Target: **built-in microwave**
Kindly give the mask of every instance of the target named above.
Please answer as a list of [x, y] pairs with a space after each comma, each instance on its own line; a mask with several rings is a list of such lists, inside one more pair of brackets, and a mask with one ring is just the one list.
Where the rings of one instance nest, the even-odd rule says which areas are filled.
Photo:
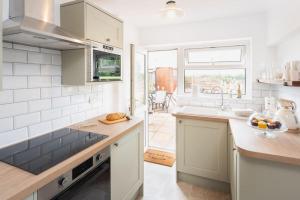
[[122, 79], [122, 49], [117, 48], [103, 44], [96, 44], [98, 45], [93, 45], [90, 52], [91, 64], [90, 77], [92, 82], [98, 82], [117, 81], [121, 81]]

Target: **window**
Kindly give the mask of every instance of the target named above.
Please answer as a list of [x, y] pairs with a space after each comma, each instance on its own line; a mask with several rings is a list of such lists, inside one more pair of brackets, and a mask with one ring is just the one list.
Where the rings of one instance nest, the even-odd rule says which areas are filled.
[[183, 70], [184, 72], [184, 93], [191, 93], [193, 89], [193, 85], [197, 86], [199, 91], [202, 93], [220, 93], [220, 86], [225, 94], [233, 94], [233, 95], [237, 93], [237, 87], [240, 86], [243, 95], [246, 95], [247, 91], [247, 79], [246, 50], [246, 46], [242, 45], [236, 45], [238, 46], [215, 47], [201, 48], [185, 49], [185, 65]]
[[231, 47], [212, 47], [206, 48], [190, 49], [186, 49], [186, 65], [205, 65], [209, 64], [212, 65], [217, 65], [232, 64], [239, 65], [243, 63], [244, 62], [243, 55], [244, 46], [235, 46]]

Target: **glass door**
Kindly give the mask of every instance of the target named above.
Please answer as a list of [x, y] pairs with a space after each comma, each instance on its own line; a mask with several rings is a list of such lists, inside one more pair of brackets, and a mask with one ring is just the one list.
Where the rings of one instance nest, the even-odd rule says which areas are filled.
[[146, 71], [147, 65], [146, 66], [147, 60], [147, 53], [142, 50], [137, 48], [132, 43], [131, 48], [131, 103], [130, 107], [131, 115], [139, 117], [144, 119], [145, 121], [145, 137], [144, 135], [145, 140], [144, 143], [146, 148], [148, 143], [146, 139], [147, 139], [148, 122], [147, 103], [146, 99], [147, 89], [147, 75]]

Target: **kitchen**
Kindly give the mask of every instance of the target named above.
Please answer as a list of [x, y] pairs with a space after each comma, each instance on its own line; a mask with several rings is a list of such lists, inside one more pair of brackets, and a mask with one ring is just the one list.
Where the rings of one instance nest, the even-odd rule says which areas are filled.
[[[217, 2], [187, 1], [168, 2], [160, 1], [146, 2], [133, 0], [125, 3], [121, 1], [63, 1], [11, 0], [1, 2], [3, 37], [1, 76], [0, 107], [0, 180], [0, 199], [162, 199], [264, 199], [299, 199], [300, 195], [298, 187], [300, 171], [298, 123], [293, 115], [300, 116], [295, 104], [299, 104], [299, 76], [294, 75], [299, 71], [299, 22], [297, 22], [299, 3], [295, 1], [251, 1], [246, 0]], [[143, 52], [147, 58], [147, 51], [177, 49], [178, 57], [176, 108], [173, 113], [176, 123], [176, 162], [171, 168], [144, 162], [144, 152], [147, 148], [147, 100], [141, 105], [135, 104], [135, 52]], [[218, 89], [209, 88], [210, 84], [214, 87], [219, 80], [212, 80], [215, 76], [210, 67], [232, 71], [229, 82], [222, 82]], [[272, 131], [271, 126], [277, 121], [282, 124], [278, 131]], [[107, 125], [99, 120], [110, 123], [110, 117], [124, 122]], [[255, 112], [249, 119], [251, 124], [247, 125], [248, 113]], [[206, 76], [206, 82], [201, 81], [203, 69]], [[281, 106], [276, 105], [279, 99], [286, 99], [291, 101], [281, 101]], [[221, 59], [224, 63], [219, 64], [211, 59]], [[176, 18], [166, 19], [168, 13]], [[225, 57], [219, 53], [231, 53]], [[247, 117], [236, 116], [246, 113]], [[144, 93], [147, 98], [147, 86]]]

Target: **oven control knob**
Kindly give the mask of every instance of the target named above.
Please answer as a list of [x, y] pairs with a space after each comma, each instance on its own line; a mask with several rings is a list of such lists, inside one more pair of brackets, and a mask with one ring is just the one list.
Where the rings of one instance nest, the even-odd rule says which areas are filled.
[[102, 154], [98, 154], [96, 157], [96, 161], [100, 161], [102, 158]]
[[67, 182], [67, 179], [64, 177], [60, 177], [62, 178], [59, 178], [58, 182], [59, 186], [65, 186]]

